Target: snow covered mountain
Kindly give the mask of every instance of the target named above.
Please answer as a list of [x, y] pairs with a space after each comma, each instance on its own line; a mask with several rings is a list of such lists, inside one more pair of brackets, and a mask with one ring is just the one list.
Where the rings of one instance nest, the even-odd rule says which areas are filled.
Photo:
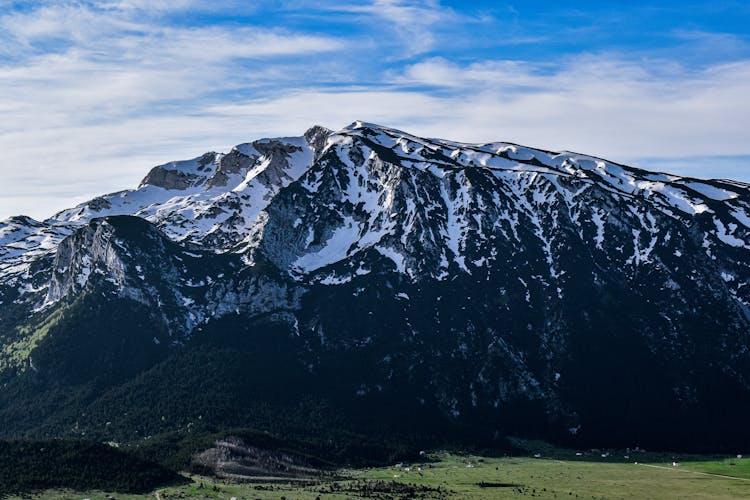
[[642, 170], [575, 153], [545, 151], [507, 143], [467, 144], [419, 137], [375, 124], [357, 122], [337, 132], [314, 126], [301, 137], [266, 139], [236, 146], [227, 154], [214, 153], [153, 168], [136, 189], [101, 196], [42, 221], [17, 216], [0, 223], [0, 373], [17, 378], [45, 370], [43, 351], [80, 305], [94, 300], [104, 311], [136, 303], [149, 324], [148, 345], [182, 349], [219, 322], [238, 317], [275, 325], [294, 339], [295, 358], [314, 376], [333, 373], [347, 381], [336, 390], [358, 401], [396, 392], [412, 405], [432, 407], [447, 420], [513, 430], [534, 425], [595, 439], [617, 429], [630, 436], [658, 436], [669, 423], [653, 424], [653, 414], [683, 414], [685, 426], [671, 426], [675, 437], [692, 425], [710, 423], [718, 408], [750, 406], [750, 185], [726, 180], [700, 180]]
[[[548, 277], [558, 278], [553, 249], [562, 236], [557, 230], [563, 218], [577, 227], [579, 239], [612, 261], [635, 268], [644, 264], [658, 264], [656, 254], [671, 241], [672, 233], [657, 222], [665, 217], [689, 227], [696, 223], [704, 234], [700, 244], [713, 262], [728, 253], [743, 255], [750, 243], [750, 209], [747, 184], [730, 181], [706, 181], [641, 170], [574, 153], [553, 153], [504, 143], [464, 144], [442, 140], [418, 138], [407, 133], [357, 121], [337, 133], [315, 126], [298, 138], [265, 139], [236, 146], [228, 154], [208, 153], [193, 159], [153, 167], [137, 189], [108, 194], [63, 211], [40, 223], [27, 217], [13, 217], [0, 224], [0, 280], [27, 274], [31, 263], [54, 252], [62, 239], [97, 217], [134, 214], [156, 224], [171, 240], [218, 252], [244, 252], [259, 245], [271, 211], [264, 212], [277, 193], [291, 183], [296, 183], [278, 199], [305, 197], [314, 213], [301, 213], [314, 222], [325, 216], [335, 218], [330, 237], [316, 238], [312, 221], [294, 217], [292, 226], [304, 224], [306, 237], [285, 242], [277, 249], [267, 239], [263, 246], [267, 254], [295, 275], [305, 275], [352, 258], [358, 251], [374, 248], [412, 279], [441, 278], [453, 264], [466, 273], [497, 259], [497, 247], [488, 245], [498, 237], [521, 249], [520, 227], [533, 232], [549, 266]], [[741, 303], [748, 306], [745, 258], [724, 264], [721, 275]], [[617, 228], [622, 223], [632, 228], [632, 240], [628, 245], [608, 246], [607, 227]], [[617, 221], [606, 203], [630, 205]], [[413, 250], [425, 235], [429, 239], [431, 254]], [[590, 203], [600, 198], [606, 206]], [[288, 222], [271, 219], [274, 225]], [[466, 261], [476, 252], [478, 259]]]

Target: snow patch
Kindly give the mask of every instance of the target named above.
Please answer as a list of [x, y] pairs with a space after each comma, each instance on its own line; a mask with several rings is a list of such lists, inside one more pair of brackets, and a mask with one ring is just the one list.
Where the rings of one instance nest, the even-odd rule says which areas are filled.
[[406, 272], [406, 267], [405, 260], [404, 256], [391, 248], [379, 245], [374, 247], [380, 254], [394, 262], [397, 269], [400, 273], [405, 274]]
[[293, 267], [302, 272], [309, 272], [339, 261], [347, 257], [350, 248], [358, 241], [359, 229], [355, 220], [351, 217], [346, 217], [341, 225], [337, 227], [326, 241], [322, 247], [315, 251], [304, 254], [294, 262]]
[[736, 230], [737, 226], [736, 224], [730, 224], [727, 228], [720, 219], [714, 218], [714, 223], [717, 229], [716, 236], [723, 242], [733, 247], [744, 247], [746, 246], [744, 241], [731, 234]]

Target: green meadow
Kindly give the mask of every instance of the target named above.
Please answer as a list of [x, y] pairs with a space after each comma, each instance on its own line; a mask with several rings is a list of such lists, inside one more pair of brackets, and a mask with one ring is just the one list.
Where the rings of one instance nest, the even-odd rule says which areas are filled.
[[22, 498], [67, 499], [195, 499], [344, 499], [349, 498], [500, 499], [507, 498], [666, 499], [713, 499], [750, 498], [750, 459], [731, 457], [680, 457], [669, 454], [652, 454], [644, 452], [589, 450], [585, 452], [556, 452], [547, 456], [541, 452], [522, 457], [494, 457], [458, 454], [445, 452], [424, 455], [420, 461], [376, 468], [339, 470], [318, 478], [293, 480], [269, 477], [254, 480], [190, 476], [191, 483], [176, 487], [163, 488], [146, 495], [132, 495], [102, 492], [43, 491]]

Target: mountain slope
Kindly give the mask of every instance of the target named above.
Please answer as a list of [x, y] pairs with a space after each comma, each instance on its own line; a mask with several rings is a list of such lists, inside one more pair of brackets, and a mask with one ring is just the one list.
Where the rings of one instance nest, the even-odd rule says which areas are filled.
[[[248, 359], [248, 370], [217, 371], [213, 366], [194, 367], [216, 396], [237, 402], [237, 409], [215, 417], [214, 426], [259, 424], [245, 412], [258, 402], [246, 399], [248, 383], [280, 407], [299, 407], [306, 394], [341, 411], [342, 418], [364, 430], [380, 424], [399, 430], [432, 426], [468, 438], [519, 432], [590, 443], [720, 446], [750, 441], [739, 416], [750, 407], [749, 284], [750, 186], [733, 181], [692, 179], [650, 172], [575, 153], [556, 153], [504, 143], [468, 144], [419, 137], [377, 125], [357, 122], [337, 132], [315, 126], [299, 138], [266, 139], [237, 146], [227, 155], [208, 153], [196, 159], [154, 167], [137, 189], [99, 197], [41, 222], [18, 216], [0, 224], [0, 374], [12, 388], [0, 402], [11, 432], [62, 432], [81, 419], [46, 407], [31, 424], [18, 420], [18, 409], [50, 389], [74, 408], [113, 418], [125, 412], [114, 393], [149, 400], [169, 389], [194, 353], [210, 348], [208, 359]], [[114, 378], [80, 368], [82, 351], [99, 370], [108, 371], [98, 360], [126, 367]], [[149, 432], [173, 429], [188, 409], [176, 405]], [[88, 431], [111, 437], [101, 423], [88, 422]], [[210, 398], [197, 405], [195, 411], [210, 413]], [[708, 430], [700, 441], [691, 434], [697, 426]], [[108, 317], [129, 318], [115, 327]], [[135, 381], [151, 372], [148, 385]], [[133, 425], [121, 425], [120, 440]], [[141, 418], [154, 418], [145, 407]]]

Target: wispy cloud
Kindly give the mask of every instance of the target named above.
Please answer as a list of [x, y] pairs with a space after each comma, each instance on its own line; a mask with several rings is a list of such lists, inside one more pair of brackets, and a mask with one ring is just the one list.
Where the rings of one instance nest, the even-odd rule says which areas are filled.
[[445, 21], [453, 14], [450, 10], [442, 8], [437, 0], [418, 1], [386, 0], [375, 0], [369, 4], [346, 7], [340, 7], [340, 9], [376, 17], [381, 19], [390, 24], [390, 31], [395, 33], [402, 39], [407, 41], [410, 49], [410, 55], [427, 51], [433, 47], [434, 43], [433, 27], [438, 23]]
[[[48, 185], [73, 197], [90, 190], [86, 176], [106, 190], [116, 186], [106, 178], [132, 175], [136, 163], [140, 170], [162, 156], [153, 152], [157, 143], [168, 149], [181, 133], [180, 143], [197, 139], [199, 144], [205, 144], [205, 131], [218, 124], [200, 120], [201, 108], [234, 95], [242, 95], [259, 88], [300, 79], [298, 58], [309, 64], [317, 54], [340, 50], [343, 43], [333, 37], [281, 29], [231, 25], [180, 26], [141, 16], [143, 10], [189, 8], [188, 2], [158, 4], [130, 0], [103, 3], [51, 1], [33, 8], [0, 15], [0, 29], [4, 51], [0, 49], [0, 131], [0, 148], [6, 152], [0, 196], [5, 206], [11, 198], [16, 208], [0, 215], [24, 211], [40, 215], [50, 210], [38, 196]], [[22, 202], [10, 193], [23, 193]], [[295, 64], [294, 70], [286, 72], [289, 64]], [[175, 153], [187, 153], [177, 146]]]
[[[51, 0], [27, 3], [0, 16], [0, 148], [3, 152], [0, 189], [0, 217], [24, 212], [40, 218], [95, 194], [135, 185], [152, 164], [196, 156], [207, 150], [226, 150], [234, 144], [259, 137], [301, 133], [316, 122], [335, 129], [361, 118], [426, 135], [469, 141], [505, 140], [553, 149], [569, 149], [662, 169], [669, 166], [692, 175], [750, 178], [750, 169], [741, 169], [750, 154], [746, 133], [750, 126], [750, 57], [690, 66], [664, 52], [587, 51], [550, 58], [499, 57], [493, 52], [450, 52], [456, 46], [472, 47], [478, 29], [495, 20], [447, 7], [436, 0], [375, 0], [354, 5], [336, 0], [317, 10], [316, 22], [262, 24], [240, 17], [211, 21], [211, 6], [233, 7], [222, 12], [262, 15], [269, 2], [235, 2], [115, 0]], [[670, 33], [681, 43], [710, 53], [731, 40], [735, 55], [742, 55], [742, 37], [695, 30]], [[536, 43], [545, 39], [511, 29], [491, 43]], [[312, 9], [310, 0], [287, 1], [277, 15]], [[322, 29], [329, 17], [335, 18], [331, 30]], [[727, 161], [707, 161], [718, 156]]]
[[460, 66], [441, 59], [434, 59], [407, 67], [399, 80], [411, 86], [445, 89], [444, 99], [466, 102], [456, 114], [474, 123], [478, 130], [487, 130], [491, 126], [505, 137], [525, 142], [540, 141], [549, 147], [573, 149], [628, 159], [638, 156], [741, 155], [750, 153], [750, 147], [742, 138], [750, 124], [750, 103], [741, 96], [750, 94], [750, 61], [722, 64], [698, 70], [690, 70], [662, 61], [643, 62], [615, 59], [604, 56], [570, 58], [556, 65], [495, 61]]
[[469, 16], [444, 5], [438, 0], [372, 0], [368, 2], [357, 3], [347, 2], [334, 2], [323, 8], [330, 11], [356, 14], [358, 22], [367, 23], [376, 27], [381, 37], [387, 32], [387, 38], [394, 38], [400, 42], [402, 53], [390, 54], [393, 59], [410, 57], [427, 52], [435, 48], [439, 36], [452, 30], [456, 25], [481, 22], [481, 18]]
[[[0, 134], [0, 146], [6, 153], [5, 162], [24, 166], [30, 198], [40, 185], [52, 184], [66, 188], [70, 198], [135, 185], [152, 163], [196, 156], [207, 150], [225, 150], [234, 144], [258, 137], [300, 133], [316, 122], [337, 129], [356, 119], [379, 122], [425, 135], [477, 142], [503, 140], [549, 148], [574, 150], [659, 169], [672, 165], [672, 170], [695, 176], [748, 178], [741, 159], [731, 164], [706, 161], [707, 156], [750, 155], [745, 132], [750, 126], [750, 104], [743, 97], [750, 94], [750, 62], [713, 67], [697, 73], [681, 72], [656, 75], [648, 68], [611, 60], [572, 61], [554, 70], [516, 63], [490, 62], [464, 68], [446, 61], [432, 60], [417, 67], [409, 67], [389, 85], [288, 90], [262, 97], [173, 108], [156, 114], [140, 113], [111, 120], [109, 112], [100, 120], [72, 119], [69, 111], [47, 119], [55, 126], [22, 128]], [[104, 103], [105, 97], [80, 95], [78, 100]], [[35, 201], [32, 212], [37, 216], [43, 207]], [[700, 161], [705, 166], [699, 173], [694, 167]], [[92, 183], [79, 186], [80, 179], [87, 179]], [[668, 162], [670, 157], [681, 157], [681, 161]], [[16, 110], [12, 116], [26, 115]], [[135, 92], [133, 99], [144, 98]]]
[[202, 3], [198, 0], [113, 0], [103, 2], [100, 4], [103, 9], [110, 9], [126, 11], [141, 11], [143, 10], [161, 12], [170, 11], [179, 11], [198, 6]]

